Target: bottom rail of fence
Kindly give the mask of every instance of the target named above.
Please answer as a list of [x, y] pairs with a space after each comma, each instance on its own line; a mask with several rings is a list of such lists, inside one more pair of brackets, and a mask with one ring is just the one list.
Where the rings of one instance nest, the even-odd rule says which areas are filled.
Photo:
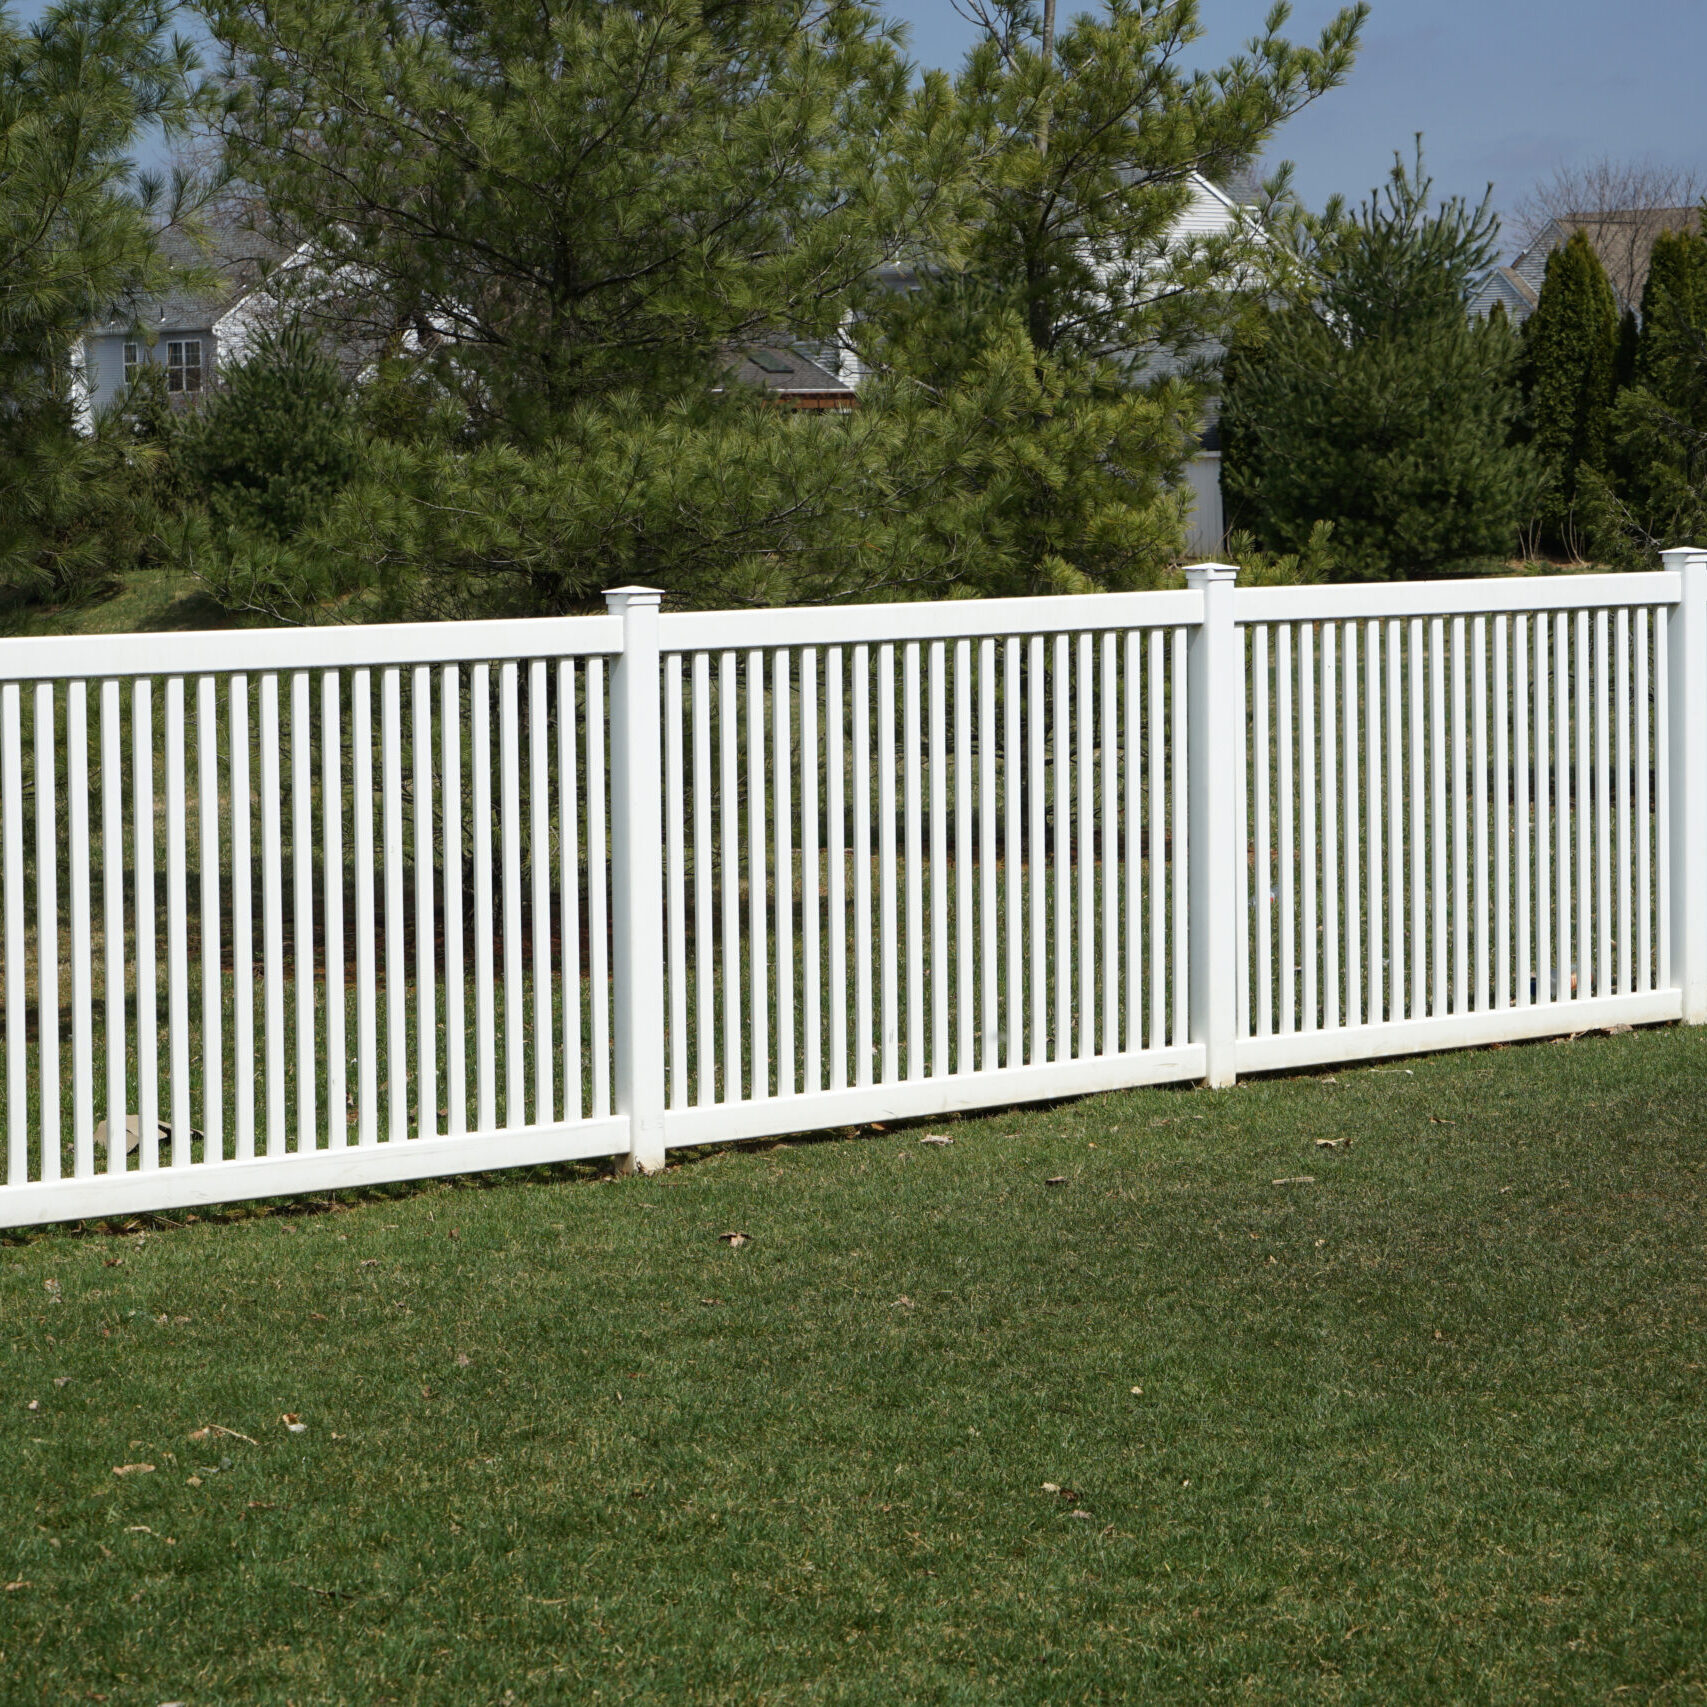
[[1617, 1024], [1650, 1024], [1680, 1020], [1682, 1013], [1682, 992], [1672, 989], [1632, 995], [1554, 1002], [1453, 1015], [1240, 1039], [1235, 1048], [1236, 1070], [1241, 1074], [1287, 1069], [1571, 1035]]
[[196, 1208], [288, 1195], [331, 1191], [512, 1168], [592, 1159], [626, 1153], [629, 1147], [628, 1119], [620, 1117], [469, 1135], [410, 1140], [241, 1161], [222, 1161], [181, 1167], [0, 1187], [0, 1226], [15, 1227]]
[[892, 1119], [921, 1118], [1148, 1085], [1198, 1080], [1205, 1072], [1204, 1047], [1188, 1044], [1176, 1049], [1107, 1055], [1030, 1067], [1020, 1067], [673, 1110], [665, 1114], [665, 1145], [675, 1148], [829, 1129]]

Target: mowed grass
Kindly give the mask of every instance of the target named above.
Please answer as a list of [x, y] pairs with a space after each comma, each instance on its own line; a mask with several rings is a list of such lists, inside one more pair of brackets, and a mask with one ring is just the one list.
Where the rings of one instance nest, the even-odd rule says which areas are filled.
[[691, 1158], [650, 1180], [564, 1169], [111, 1233], [53, 1232], [0, 1250], [4, 1480], [0, 1482], [0, 1697], [15, 1702], [216, 1703], [882, 1702], [1699, 1700], [1707, 1691], [1703, 1366], [1707, 1364], [1707, 1032], [1667, 1028], [1248, 1083], [1228, 1092], [1157, 1091]]

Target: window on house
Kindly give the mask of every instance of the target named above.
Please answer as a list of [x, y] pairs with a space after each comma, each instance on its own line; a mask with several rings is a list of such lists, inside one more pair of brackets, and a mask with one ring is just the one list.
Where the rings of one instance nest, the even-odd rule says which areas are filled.
[[136, 381], [144, 361], [144, 352], [140, 343], [128, 341], [123, 344], [123, 363], [124, 383], [128, 386]]
[[203, 384], [202, 340], [170, 340], [167, 345], [167, 387], [169, 392], [199, 393]]

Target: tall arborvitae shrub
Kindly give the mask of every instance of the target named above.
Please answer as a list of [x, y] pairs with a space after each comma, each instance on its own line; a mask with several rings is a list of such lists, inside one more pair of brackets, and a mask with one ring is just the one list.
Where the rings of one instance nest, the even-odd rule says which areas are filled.
[[1608, 465], [1619, 328], [1617, 304], [1602, 263], [1585, 234], [1579, 231], [1549, 256], [1537, 307], [1525, 324], [1523, 377], [1527, 433], [1540, 459], [1545, 477], [1537, 520], [1546, 543], [1574, 554], [1582, 547], [1578, 508], [1584, 470], [1603, 472]]
[[1707, 236], [1670, 231], [1656, 239], [1643, 295], [1641, 328], [1634, 359], [1634, 383], [1618, 397], [1613, 416], [1614, 479], [1590, 485], [1592, 536], [1598, 555], [1635, 567], [1669, 546], [1697, 543], [1707, 531]]

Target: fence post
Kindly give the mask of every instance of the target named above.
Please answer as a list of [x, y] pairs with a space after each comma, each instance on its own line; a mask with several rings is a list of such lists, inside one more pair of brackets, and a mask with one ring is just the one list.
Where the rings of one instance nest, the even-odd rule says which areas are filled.
[[611, 697], [611, 847], [613, 883], [615, 1108], [630, 1121], [629, 1171], [655, 1172], [664, 1166], [664, 1067], [665, 1021], [660, 728], [659, 591], [627, 586], [604, 594], [610, 612], [623, 620], [623, 649], [614, 664]]
[[1186, 568], [1187, 584], [1204, 595], [1204, 617], [1189, 639], [1187, 700], [1189, 825], [1190, 1037], [1206, 1047], [1204, 1084], [1222, 1087], [1233, 1083], [1237, 1003], [1235, 931], [1246, 924], [1237, 914], [1237, 861], [1244, 853], [1235, 844], [1235, 784], [1244, 756], [1239, 639], [1233, 616], [1237, 567], [1209, 562]]
[[1664, 782], [1670, 792], [1671, 967], [1682, 993], [1682, 1018], [1687, 1024], [1707, 1024], [1707, 551], [1685, 548], [1662, 553], [1666, 568], [1681, 574], [1683, 595], [1668, 624], [1668, 651], [1670, 775]]

